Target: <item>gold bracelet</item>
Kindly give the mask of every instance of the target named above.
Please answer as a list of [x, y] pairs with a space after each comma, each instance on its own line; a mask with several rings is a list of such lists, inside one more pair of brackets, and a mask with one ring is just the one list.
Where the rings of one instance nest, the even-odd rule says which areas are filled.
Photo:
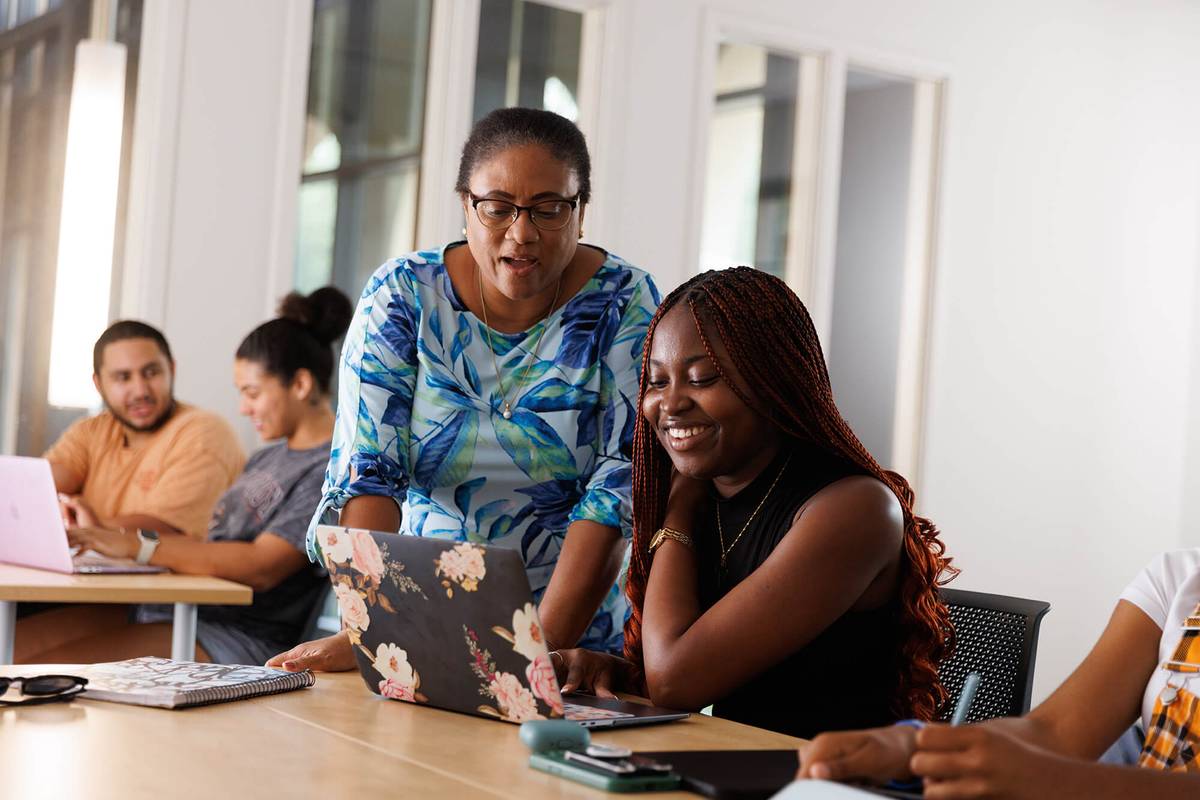
[[668, 538], [674, 540], [691, 549], [694, 549], [694, 543], [690, 536], [674, 529], [663, 527], [658, 530], [652, 538], [648, 551], [652, 555], [660, 545]]

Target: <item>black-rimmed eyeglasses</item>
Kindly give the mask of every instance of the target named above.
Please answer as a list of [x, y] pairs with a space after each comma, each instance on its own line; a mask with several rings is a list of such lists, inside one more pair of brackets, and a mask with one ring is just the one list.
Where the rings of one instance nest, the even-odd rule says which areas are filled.
[[555, 231], [566, 227], [579, 203], [578, 198], [545, 200], [528, 206], [519, 205], [506, 201], [487, 198], [481, 198], [469, 193], [472, 205], [481, 224], [490, 229], [503, 230], [514, 224], [522, 211], [527, 212], [530, 220], [538, 229], [546, 231]]
[[[20, 706], [65, 701], [81, 693], [88, 682], [86, 678], [68, 675], [42, 675], [33, 677], [0, 677], [0, 706]], [[2, 698], [10, 687], [20, 684], [20, 694], [29, 699], [17, 700], [7, 700]]]

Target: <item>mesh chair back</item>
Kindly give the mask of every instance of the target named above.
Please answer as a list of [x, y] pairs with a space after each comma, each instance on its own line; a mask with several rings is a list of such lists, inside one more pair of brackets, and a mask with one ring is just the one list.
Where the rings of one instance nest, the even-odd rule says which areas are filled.
[[980, 673], [981, 682], [966, 721], [971, 723], [998, 717], [1022, 715], [1030, 708], [1037, 642], [1041, 620], [1051, 607], [1045, 602], [979, 592], [942, 588], [940, 594], [948, 606], [957, 641], [955, 653], [939, 667], [939, 676], [950, 697], [939, 718], [946, 720], [950, 718], [966, 677], [971, 672]]

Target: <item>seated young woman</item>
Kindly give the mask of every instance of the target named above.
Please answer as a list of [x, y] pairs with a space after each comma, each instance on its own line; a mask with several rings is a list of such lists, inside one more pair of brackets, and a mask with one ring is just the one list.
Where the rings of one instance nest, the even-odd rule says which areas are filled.
[[816, 331], [802, 303], [783, 281], [756, 269], [741, 267], [701, 274], [665, 298], [648, 331], [634, 444], [634, 535], [627, 589], [633, 610], [626, 626], [625, 661], [578, 649], [561, 652], [556, 664], [566, 689], [585, 688], [607, 695], [618, 684], [638, 691], [640, 679], [655, 704], [693, 710], [712, 704], [715, 715], [798, 736], [912, 717], [931, 718], [944, 700], [936, 669], [946, 650], [947, 611], [935, 588], [950, 566], [932, 523], [913, 514], [913, 494], [903, 477], [880, 468], [837, 411]]
[[[321, 569], [309, 562], [304, 550], [308, 521], [320, 497], [334, 422], [329, 396], [334, 357], [331, 343], [345, 332], [353, 309], [347, 296], [329, 286], [306, 297], [294, 293], [283, 300], [280, 317], [258, 327], [241, 342], [234, 363], [234, 381], [241, 397], [240, 412], [250, 418], [263, 441], [281, 440], [258, 451], [215, 506], [206, 542], [180, 537], [162, 537], [156, 545], [146, 546], [136, 530], [110, 530], [92, 526], [69, 529], [71, 543], [111, 556], [133, 558], [180, 573], [217, 576], [252, 586], [254, 593], [251, 606], [199, 606], [197, 628], [198, 658], [223, 663], [262, 664], [273, 654], [298, 642], [309, 614], [327, 582]], [[170, 611], [166, 606], [138, 606], [132, 619], [124, 606], [73, 606], [25, 618], [17, 640], [18, 663], [89, 662], [170, 653]]]
[[[800, 778], [879, 781], [923, 779], [926, 798], [1055, 798], [1059, 800], [1151, 798], [1162, 800], [1200, 796], [1200, 547], [1164, 554], [1152, 562], [1122, 594], [1099, 641], [1074, 673], [1046, 700], [1024, 717], [991, 720], [966, 727], [931, 725], [918, 729], [909, 725], [821, 735], [801, 750]], [[1139, 717], [1147, 734], [1137, 767], [1099, 764], [1094, 761]]]

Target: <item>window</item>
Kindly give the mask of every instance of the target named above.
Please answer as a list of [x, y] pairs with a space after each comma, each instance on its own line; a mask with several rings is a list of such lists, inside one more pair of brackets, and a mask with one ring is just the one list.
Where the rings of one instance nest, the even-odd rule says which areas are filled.
[[549, 110], [578, 122], [579, 110], [578, 105], [583, 14], [525, 0], [482, 0], [481, 5], [476, 63], [473, 119], [477, 120], [497, 108], [520, 106]]
[[710, 128], [701, 248], [701, 269], [739, 265], [751, 265], [780, 276], [785, 276], [789, 210], [792, 190], [792, 170], [800, 64], [796, 57], [777, 54], [758, 46], [728, 43], [720, 45], [716, 74], [716, 94]]
[[368, 276], [384, 260], [414, 248], [432, 0], [318, 0], [315, 4], [299, 210], [295, 281], [298, 289], [306, 292], [332, 282], [352, 297], [358, 296]]
[[[454, 38], [435, 25], [433, 0], [315, 0], [294, 270], [295, 287], [306, 292], [331, 282], [355, 298], [376, 267], [387, 259], [435, 241], [417, 241], [417, 229], [453, 236], [461, 224], [461, 213], [450, 191], [457, 166], [457, 150], [469, 124], [497, 108], [516, 105], [544, 108], [578, 120], [585, 14], [552, 5], [521, 0], [480, 0], [475, 70], [463, 76], [471, 85], [447, 87], [446, 55], [439, 51], [431, 77], [430, 46], [456, 46]], [[429, 121], [431, 131], [453, 120], [443, 133], [455, 143], [424, 142], [427, 85], [431, 79], [443, 94], [434, 95], [437, 118]], [[451, 3], [436, 7], [453, 18]]]
[[[86, 412], [84, 408], [50, 406], [48, 396], [57, 257], [66, 147], [68, 110], [72, 87], [75, 45], [88, 34], [90, 3], [85, 0], [0, 0], [0, 452], [39, 455], [74, 420]], [[116, 39], [127, 47], [125, 74], [125, 133], [120, 167], [122, 185], [127, 175], [142, 7], [141, 0], [123, 0], [118, 4]], [[119, 277], [115, 270], [109, 294], [94, 298], [108, 316]], [[122, 189], [117, 198], [116, 250], [120, 249]]]

